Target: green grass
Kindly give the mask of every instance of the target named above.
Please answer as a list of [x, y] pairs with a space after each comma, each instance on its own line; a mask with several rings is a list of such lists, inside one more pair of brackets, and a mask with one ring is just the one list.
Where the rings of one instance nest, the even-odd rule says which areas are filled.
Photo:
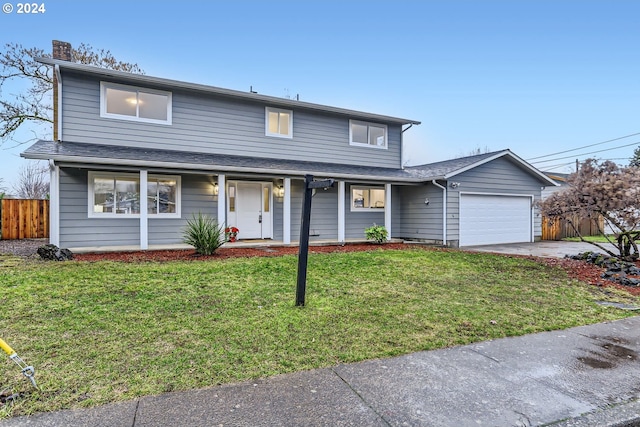
[[[595, 236], [583, 236], [585, 240], [589, 242], [604, 243], [608, 243], [608, 242], [607, 238], [603, 235], [597, 235]], [[565, 238], [561, 239], [565, 241], [578, 242], [583, 241], [578, 237], [567, 237]], [[611, 235], [609, 235], [609, 239], [611, 239], [611, 241], [615, 242], [616, 240], [615, 236]]]
[[488, 339], [563, 328], [626, 317], [632, 313], [595, 305], [593, 299], [603, 299], [600, 289], [569, 280], [563, 271], [523, 259], [471, 253], [415, 249], [310, 255], [306, 307], [294, 307], [297, 258], [293, 256], [189, 262], [150, 263], [20, 262], [8, 257], [0, 257], [1, 335], [27, 363], [34, 364], [41, 391], [34, 391], [8, 358], [0, 375], [0, 388], [27, 394], [11, 408], [0, 406], [0, 412], [13, 415], [89, 406], [170, 391], [191, 389], [283, 373], [470, 343]]

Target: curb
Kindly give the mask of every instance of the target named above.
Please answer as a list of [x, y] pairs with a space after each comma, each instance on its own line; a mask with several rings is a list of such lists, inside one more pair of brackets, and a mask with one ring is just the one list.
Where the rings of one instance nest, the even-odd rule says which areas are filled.
[[640, 400], [636, 400], [631, 402], [621, 404], [586, 414], [579, 417], [547, 425], [550, 427], [590, 427], [594, 426], [611, 427], [640, 427]]

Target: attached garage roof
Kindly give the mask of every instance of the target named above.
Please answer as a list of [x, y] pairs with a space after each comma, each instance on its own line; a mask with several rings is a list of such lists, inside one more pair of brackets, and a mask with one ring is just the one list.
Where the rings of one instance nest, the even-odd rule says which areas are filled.
[[454, 159], [433, 163], [409, 167], [405, 169], [416, 177], [419, 177], [426, 181], [437, 179], [447, 180], [457, 175], [502, 157], [508, 158], [518, 167], [537, 177], [545, 186], [557, 186], [557, 183], [540, 171], [507, 149], [499, 151]]

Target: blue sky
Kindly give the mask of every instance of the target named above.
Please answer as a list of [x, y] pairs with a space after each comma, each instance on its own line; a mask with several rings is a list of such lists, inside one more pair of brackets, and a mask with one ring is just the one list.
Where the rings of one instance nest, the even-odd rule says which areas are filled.
[[[405, 161], [409, 164], [427, 163], [465, 155], [477, 148], [493, 150], [508, 148], [527, 160], [640, 132], [640, 1], [544, 0], [342, 1], [182, 1], [178, 2], [126, 1], [44, 1], [46, 13], [34, 15], [18, 15], [13, 0], [14, 13], [0, 13], [0, 40], [50, 50], [52, 38], [109, 50], [120, 60], [137, 63], [150, 75], [240, 90], [253, 89], [264, 95], [296, 97], [311, 102], [418, 120], [423, 123], [405, 133]], [[571, 163], [588, 157], [611, 158], [625, 164], [640, 142], [640, 135], [544, 158], [550, 162], [533, 164], [541, 168]], [[26, 146], [8, 149], [16, 144], [7, 141], [0, 148], [0, 177], [10, 184], [23, 160], [17, 156]], [[15, 139], [21, 141], [31, 137], [31, 130], [24, 129]], [[554, 170], [568, 172], [571, 166], [559, 166]], [[606, 150], [592, 155], [583, 154], [599, 150]]]

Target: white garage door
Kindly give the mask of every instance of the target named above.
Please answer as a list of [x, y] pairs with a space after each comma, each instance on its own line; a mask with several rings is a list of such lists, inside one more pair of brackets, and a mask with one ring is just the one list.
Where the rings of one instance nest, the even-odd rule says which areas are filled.
[[532, 228], [531, 197], [460, 194], [460, 238], [459, 245], [463, 246], [506, 243], [532, 242]]

